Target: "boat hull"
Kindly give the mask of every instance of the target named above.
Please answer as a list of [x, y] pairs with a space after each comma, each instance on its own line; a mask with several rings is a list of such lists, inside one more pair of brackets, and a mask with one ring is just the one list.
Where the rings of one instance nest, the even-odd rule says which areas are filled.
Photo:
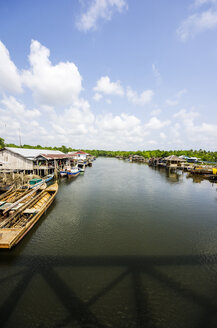
[[80, 173], [80, 171], [79, 171], [75, 173], [73, 172], [67, 172], [67, 177], [69, 178], [73, 178], [77, 177]]
[[[8, 228], [4, 228], [0, 229], [0, 248], [2, 248], [9, 249], [18, 243], [28, 232], [37, 222], [44, 213], [50, 206], [54, 200], [58, 190], [58, 185], [56, 182], [55, 184], [48, 187], [44, 190], [44, 193], [51, 193], [51, 196], [49, 200], [43, 204], [38, 212], [29, 221], [24, 227], [18, 228], [14, 227]], [[38, 202], [40, 202], [40, 198]]]

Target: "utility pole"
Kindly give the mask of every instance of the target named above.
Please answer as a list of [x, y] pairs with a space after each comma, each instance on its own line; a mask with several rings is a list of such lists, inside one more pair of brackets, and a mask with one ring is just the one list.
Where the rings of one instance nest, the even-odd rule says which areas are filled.
[[22, 146], [21, 142], [21, 138], [20, 127], [19, 130], [19, 138], [20, 148]]

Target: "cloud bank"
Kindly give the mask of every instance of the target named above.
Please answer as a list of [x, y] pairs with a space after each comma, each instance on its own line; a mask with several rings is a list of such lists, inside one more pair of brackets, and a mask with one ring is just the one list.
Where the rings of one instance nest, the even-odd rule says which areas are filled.
[[[50, 50], [34, 39], [30, 44], [29, 63], [29, 69], [19, 70], [11, 59], [9, 52], [3, 43], [0, 43], [0, 69], [2, 73], [0, 79], [0, 136], [6, 139], [7, 143], [18, 143], [18, 136], [21, 131], [22, 142], [28, 144], [41, 144], [47, 146], [59, 146], [63, 144], [74, 148], [105, 149], [118, 149], [129, 150], [159, 148], [163, 149], [174, 148], [192, 148], [196, 147], [203, 148], [217, 147], [217, 125], [213, 123], [202, 122], [199, 114], [196, 110], [182, 109], [177, 108], [173, 115], [167, 116], [171, 119], [165, 118], [165, 109], [161, 109], [152, 103], [154, 91], [150, 89], [145, 90], [140, 93], [129, 87], [123, 87], [120, 81], [111, 81], [110, 77], [106, 76], [101, 77], [93, 88], [96, 100], [101, 100], [101, 112], [97, 114], [83, 95], [82, 77], [77, 66], [72, 62], [61, 62], [54, 65], [50, 60]], [[119, 114], [103, 110], [103, 99], [108, 96], [112, 96], [131, 105], [131, 112], [127, 112], [123, 106]], [[176, 103], [186, 91], [182, 89], [169, 100]], [[146, 112], [141, 117], [138, 112]], [[148, 103], [150, 108], [146, 109]], [[133, 113], [137, 109], [137, 114]]]

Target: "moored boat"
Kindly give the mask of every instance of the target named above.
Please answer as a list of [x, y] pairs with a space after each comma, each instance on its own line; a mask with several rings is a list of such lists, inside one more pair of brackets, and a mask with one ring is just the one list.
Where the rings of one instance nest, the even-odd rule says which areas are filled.
[[65, 170], [61, 170], [60, 173], [61, 178], [62, 177], [67, 176], [67, 171]]
[[80, 173], [80, 170], [76, 167], [71, 168], [68, 172], [67, 170], [67, 177], [69, 178], [73, 178], [77, 177]]
[[58, 189], [58, 185], [59, 184], [55, 183], [43, 190], [32, 199], [26, 203], [8, 217], [1, 226], [0, 231], [0, 248], [7, 248], [9, 249], [20, 241], [35, 224], [43, 214], [49, 207], [53, 201], [57, 193]]
[[29, 181], [29, 185], [31, 189], [33, 187], [39, 185], [45, 182], [46, 182], [46, 183], [50, 181], [54, 178], [54, 174], [50, 174], [42, 178], [38, 178], [30, 179]]

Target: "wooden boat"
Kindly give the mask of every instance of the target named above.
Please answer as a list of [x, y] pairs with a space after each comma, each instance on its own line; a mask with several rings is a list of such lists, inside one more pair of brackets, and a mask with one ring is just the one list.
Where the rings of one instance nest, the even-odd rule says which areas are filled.
[[29, 180], [29, 185], [32, 186], [33, 186], [41, 182], [42, 184], [42, 178], [34, 178]]
[[17, 211], [26, 204], [28, 203], [36, 197], [36, 196], [48, 186], [44, 183], [31, 189], [26, 189], [20, 188], [15, 191], [15, 192], [8, 195], [0, 201], [0, 228], [4, 226], [5, 222], [9, 220], [10, 215], [17, 213], [19, 213]]
[[48, 175], [44, 178], [43, 179], [46, 183], [50, 181], [54, 178], [54, 174], [50, 174]]
[[50, 174], [48, 175], [43, 178], [37, 178], [29, 180], [29, 184], [30, 188], [34, 187], [43, 183], [46, 182], [46, 183], [50, 181], [54, 178], [54, 174]]
[[40, 192], [27, 202], [23, 205], [17, 210], [12, 212], [6, 220], [1, 224], [0, 233], [0, 248], [5, 248], [9, 249], [20, 241], [35, 224], [43, 214], [49, 207], [53, 201], [57, 193], [58, 189], [58, 185], [59, 184], [55, 183]]
[[0, 197], [1, 197], [3, 193], [4, 195], [9, 192], [13, 189], [14, 189], [15, 185], [14, 182], [13, 184], [4, 186], [0, 186]]
[[70, 169], [72, 170], [67, 171], [67, 177], [69, 178], [73, 178], [77, 177], [80, 173], [80, 171], [77, 167], [73, 167], [73, 168]]
[[29, 188], [19, 188], [15, 190], [12, 190], [9, 192], [2, 195], [1, 194], [0, 203], [0, 211], [2, 205], [7, 202], [8, 203], [13, 203], [17, 201], [24, 196], [30, 192]]
[[3, 193], [0, 195], [0, 201], [2, 199], [6, 196], [12, 192], [13, 189], [14, 191], [15, 185], [16, 184], [12, 184], [9, 189], [8, 189]]

